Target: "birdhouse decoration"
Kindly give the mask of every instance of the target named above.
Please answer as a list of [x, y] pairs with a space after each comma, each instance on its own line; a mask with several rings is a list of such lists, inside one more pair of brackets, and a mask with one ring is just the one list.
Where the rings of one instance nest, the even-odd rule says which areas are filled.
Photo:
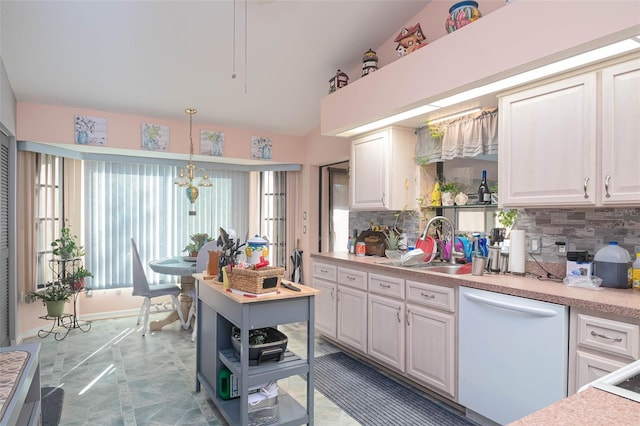
[[399, 56], [404, 56], [426, 45], [422, 43], [425, 39], [419, 23], [409, 28], [403, 28], [393, 42], [397, 42], [396, 50]]
[[372, 72], [376, 71], [378, 68], [378, 58], [376, 52], [370, 49], [364, 53], [362, 61], [363, 61], [362, 66], [362, 78]]
[[329, 93], [332, 93], [348, 84], [349, 76], [348, 78], [347, 74], [338, 69], [335, 76], [329, 80], [330, 90], [329, 88]]

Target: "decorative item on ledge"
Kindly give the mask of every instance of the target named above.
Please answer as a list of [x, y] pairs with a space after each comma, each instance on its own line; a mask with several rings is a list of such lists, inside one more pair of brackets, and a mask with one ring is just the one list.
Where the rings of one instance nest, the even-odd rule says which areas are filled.
[[363, 77], [377, 70], [378, 68], [378, 57], [375, 51], [371, 49], [364, 53], [362, 61], [362, 77]]
[[425, 39], [419, 23], [418, 23], [413, 26], [408, 28], [403, 28], [393, 42], [397, 42], [396, 51], [399, 56], [404, 56], [426, 45], [427, 43], [421, 44]]
[[338, 69], [334, 77], [329, 80], [329, 94], [330, 94], [341, 88], [347, 86], [349, 78], [347, 74]]
[[461, 1], [454, 4], [449, 10], [449, 14], [446, 21], [445, 27], [448, 33], [451, 33], [458, 29], [459, 29], [480, 18], [481, 14], [478, 8], [478, 3], [475, 1]]

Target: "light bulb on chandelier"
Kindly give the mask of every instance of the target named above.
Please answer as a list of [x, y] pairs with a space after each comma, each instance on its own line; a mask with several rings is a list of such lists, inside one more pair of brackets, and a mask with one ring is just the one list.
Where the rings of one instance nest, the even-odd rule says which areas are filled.
[[[204, 168], [197, 168], [193, 162], [193, 150], [192, 127], [192, 116], [198, 112], [195, 108], [188, 108], [184, 110], [189, 116], [189, 139], [190, 147], [189, 160], [186, 166], [180, 170], [178, 175], [174, 180], [174, 184], [175, 184], [181, 187], [186, 187], [187, 198], [191, 201], [192, 208], [199, 194], [199, 190], [193, 183], [198, 173], [202, 173], [202, 177], [198, 181], [197, 186], [204, 187], [212, 187], [213, 185]], [[189, 211], [189, 215], [194, 215], [197, 213], [193, 209]]]

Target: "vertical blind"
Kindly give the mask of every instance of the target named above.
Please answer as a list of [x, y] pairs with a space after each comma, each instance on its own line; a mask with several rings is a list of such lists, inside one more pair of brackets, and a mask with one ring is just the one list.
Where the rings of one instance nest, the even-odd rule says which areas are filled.
[[0, 132], [0, 346], [4, 347], [10, 345], [10, 337], [9, 282], [9, 220], [8, 218], [9, 210], [9, 142], [7, 136]]
[[[150, 260], [188, 254], [182, 250], [190, 241], [189, 236], [196, 233], [206, 233], [217, 239], [220, 227], [235, 229], [238, 236], [244, 236], [248, 230], [248, 196], [249, 174], [245, 172], [206, 170], [213, 183], [213, 188], [199, 188], [200, 194], [193, 207], [187, 197], [184, 188], [176, 186], [173, 181], [179, 170], [175, 166], [141, 164], [123, 164], [99, 161], [85, 161], [84, 172], [85, 264], [94, 276], [89, 284], [91, 289], [105, 289], [132, 286], [131, 238], [135, 238], [149, 282], [172, 282], [179, 278], [153, 272], [147, 265]], [[196, 215], [189, 215], [189, 209], [195, 209]]]
[[272, 265], [276, 266], [287, 267], [286, 239], [286, 214], [287, 210], [286, 199], [286, 172], [263, 172], [261, 175], [261, 216], [263, 221], [261, 233], [269, 238], [270, 247], [269, 260]]

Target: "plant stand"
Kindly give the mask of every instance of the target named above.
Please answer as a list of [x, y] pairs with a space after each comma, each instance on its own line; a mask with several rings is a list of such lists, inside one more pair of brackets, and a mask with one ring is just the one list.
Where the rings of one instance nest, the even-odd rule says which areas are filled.
[[[79, 320], [77, 316], [77, 302], [78, 296], [82, 289], [74, 290], [73, 299], [73, 314], [64, 313], [59, 317], [51, 317], [47, 315], [38, 318], [52, 321], [51, 328], [38, 330], [38, 337], [45, 338], [53, 333], [55, 340], [61, 341], [67, 336], [70, 330], [79, 329], [84, 332], [90, 331], [91, 325], [91, 321]], [[50, 285], [67, 286], [72, 286], [74, 283], [68, 283], [68, 277], [73, 275], [82, 265], [81, 259], [77, 258], [71, 259], [53, 259], [49, 261], [49, 265], [54, 274], [54, 282]]]

